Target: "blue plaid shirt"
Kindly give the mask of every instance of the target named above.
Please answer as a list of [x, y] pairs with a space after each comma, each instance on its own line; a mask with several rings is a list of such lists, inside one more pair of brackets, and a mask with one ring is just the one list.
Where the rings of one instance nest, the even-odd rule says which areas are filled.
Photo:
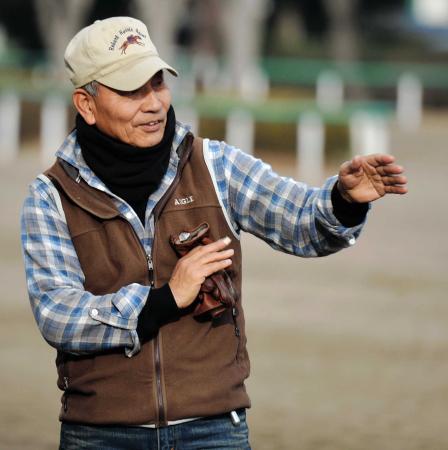
[[[80, 354], [121, 347], [129, 357], [139, 351], [140, 345], [136, 330], [138, 316], [147, 299], [150, 287], [134, 283], [123, 287], [115, 293], [98, 296], [84, 290], [84, 275], [71, 240], [63, 212], [58, 207], [58, 196], [47, 177], [40, 175], [30, 187], [29, 196], [25, 199], [21, 220], [21, 235], [29, 296], [34, 316], [42, 334], [48, 343], [59, 350]], [[222, 206], [237, 235], [243, 230], [260, 237], [276, 249], [303, 257], [321, 256], [335, 252], [354, 243], [363, 225], [351, 228], [343, 227], [332, 212], [331, 191], [338, 177], [329, 178], [321, 188], [311, 188], [304, 184], [275, 174], [268, 165], [223, 142], [209, 141], [206, 159]], [[172, 148], [169, 166], [160, 186], [149, 198], [146, 211], [145, 228], [129, 205], [110, 191], [85, 163], [74, 130], [55, 154], [77, 168], [81, 177], [91, 186], [109, 194], [122, 215], [134, 228], [146, 253], [151, 254], [154, 231], [153, 209], [174, 179], [178, 163], [177, 148], [189, 129], [178, 123]]]

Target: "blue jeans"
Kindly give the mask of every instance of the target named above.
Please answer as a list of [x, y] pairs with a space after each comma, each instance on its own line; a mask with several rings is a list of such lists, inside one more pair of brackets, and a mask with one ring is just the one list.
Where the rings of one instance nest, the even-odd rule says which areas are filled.
[[237, 412], [241, 422], [237, 425], [232, 424], [230, 413], [201, 419], [157, 429], [141, 427], [117, 426], [94, 426], [66, 423], [61, 424], [60, 450], [169, 450], [206, 450], [210, 449], [231, 450], [250, 450], [248, 438], [248, 430], [245, 411], [241, 410]]

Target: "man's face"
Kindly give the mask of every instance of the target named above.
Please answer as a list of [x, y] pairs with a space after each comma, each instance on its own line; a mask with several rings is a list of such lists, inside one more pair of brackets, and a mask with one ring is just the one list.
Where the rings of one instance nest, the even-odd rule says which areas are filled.
[[145, 84], [136, 90], [128, 92], [115, 90], [102, 85], [98, 86], [98, 95], [93, 98], [93, 108], [94, 122], [100, 131], [127, 144], [142, 148], [154, 146], [160, 143], [163, 137], [167, 119], [167, 115], [171, 102], [171, 92], [165, 83], [162, 70], [156, 74]]

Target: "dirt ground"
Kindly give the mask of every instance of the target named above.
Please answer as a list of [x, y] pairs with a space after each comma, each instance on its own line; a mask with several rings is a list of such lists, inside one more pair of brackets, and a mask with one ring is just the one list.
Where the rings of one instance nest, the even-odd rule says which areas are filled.
[[[448, 450], [448, 280], [446, 266], [448, 247], [447, 175], [448, 153], [446, 148], [448, 115], [426, 116], [424, 127], [420, 132], [406, 135], [393, 131], [393, 152], [406, 167], [410, 182], [410, 193], [405, 197], [384, 199], [374, 205], [364, 232], [356, 246], [331, 257], [309, 260], [295, 258], [272, 251], [267, 245], [250, 236], [244, 235], [244, 296], [252, 370], [248, 385], [253, 405], [248, 415], [253, 449], [261, 450]], [[0, 169], [2, 213], [0, 217], [0, 283], [3, 290], [0, 319], [0, 450], [40, 450], [57, 448], [59, 425], [57, 419], [60, 394], [55, 386], [54, 352], [43, 340], [37, 330], [28, 303], [19, 246], [18, 215], [27, 184], [39, 171], [38, 161], [31, 152], [24, 152], [16, 169]], [[283, 174], [290, 175], [295, 162], [266, 155], [269, 162]]]

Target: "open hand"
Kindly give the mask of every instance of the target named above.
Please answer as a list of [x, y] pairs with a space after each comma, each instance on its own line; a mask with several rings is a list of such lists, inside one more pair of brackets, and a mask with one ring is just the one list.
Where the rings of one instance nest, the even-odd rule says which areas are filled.
[[350, 161], [345, 162], [340, 166], [339, 177], [337, 186], [343, 198], [350, 202], [364, 203], [374, 201], [382, 197], [387, 194], [407, 194], [407, 178], [402, 175], [404, 171], [403, 167], [394, 164], [395, 159], [392, 155], [380, 154], [372, 154], [365, 156], [356, 156]]

